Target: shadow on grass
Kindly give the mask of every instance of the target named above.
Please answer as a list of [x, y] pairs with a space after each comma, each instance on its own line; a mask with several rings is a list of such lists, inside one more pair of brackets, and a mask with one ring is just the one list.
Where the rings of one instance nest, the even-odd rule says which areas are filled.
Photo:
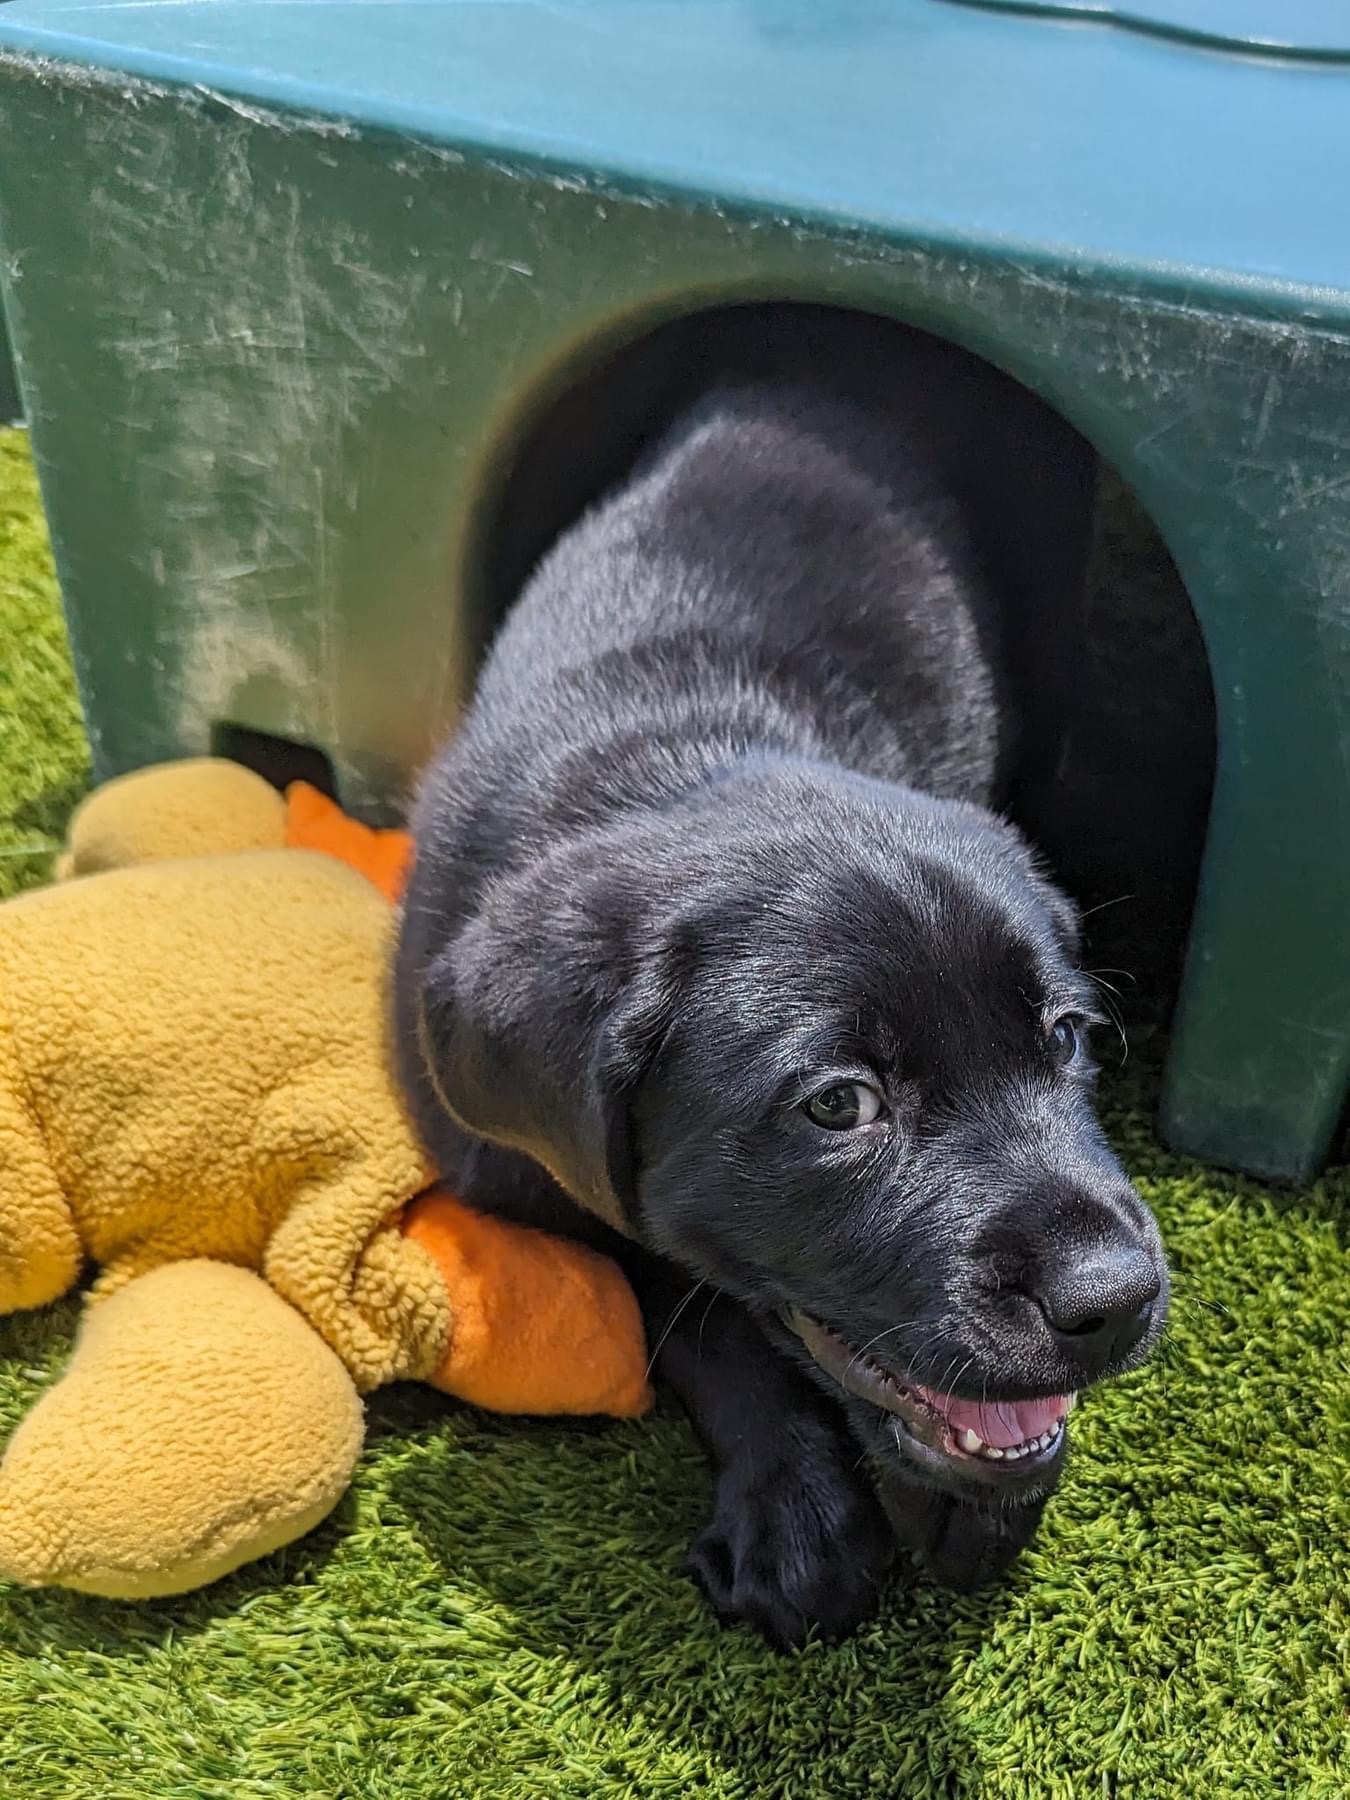
[[[893, 1582], [876, 1619], [842, 1644], [813, 1641], [796, 1653], [777, 1653], [747, 1627], [719, 1625], [681, 1568], [687, 1545], [704, 1520], [709, 1484], [704, 1460], [683, 1420], [664, 1404], [656, 1419], [637, 1426], [588, 1428], [473, 1417], [473, 1492], [464, 1493], [457, 1449], [437, 1435], [400, 1460], [391, 1487], [397, 1509], [447, 1584], [479, 1595], [498, 1617], [508, 1614], [510, 1647], [552, 1665], [571, 1665], [616, 1742], [661, 1743], [674, 1761], [690, 1755], [753, 1795], [786, 1753], [801, 1772], [803, 1794], [854, 1791], [864, 1764], [885, 1793], [922, 1767], [928, 1791], [976, 1792], [978, 1758], [951, 1694], [954, 1663], [976, 1656], [1014, 1592], [1012, 1584], [961, 1600], [902, 1576]], [[569, 1438], [566, 1473], [551, 1493], [539, 1480], [552, 1464], [547, 1441]], [[577, 1434], [589, 1442], [592, 1479], [578, 1478]]]

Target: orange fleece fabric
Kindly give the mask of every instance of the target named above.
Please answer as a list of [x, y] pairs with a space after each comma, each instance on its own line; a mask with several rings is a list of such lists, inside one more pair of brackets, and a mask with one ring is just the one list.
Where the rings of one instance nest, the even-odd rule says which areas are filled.
[[344, 812], [337, 804], [308, 783], [299, 780], [286, 787], [285, 847], [326, 852], [366, 876], [391, 902], [397, 903], [402, 896], [412, 861], [412, 837], [404, 830], [370, 828]]
[[652, 1405], [642, 1321], [633, 1291], [615, 1262], [585, 1247], [478, 1213], [439, 1188], [417, 1198], [404, 1213], [403, 1233], [430, 1256], [445, 1283], [453, 1323], [449, 1347], [438, 1368], [426, 1379], [438, 1389], [483, 1408], [505, 1413], [640, 1416]]

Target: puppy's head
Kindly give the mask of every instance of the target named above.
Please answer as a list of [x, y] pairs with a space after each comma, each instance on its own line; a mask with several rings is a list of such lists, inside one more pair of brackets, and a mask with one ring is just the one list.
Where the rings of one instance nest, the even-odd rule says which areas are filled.
[[1141, 1361], [1163, 1328], [1167, 1271], [1156, 1227], [1105, 1143], [1091, 1106], [1094, 993], [1075, 967], [1075, 918], [1012, 831], [977, 809], [849, 779], [770, 771], [732, 781], [606, 840], [573, 840], [496, 886], [424, 973], [423, 1048], [444, 1101], [467, 1128], [535, 1154], [579, 1200], [750, 1307], [849, 1400], [859, 1432], [932, 1484], [959, 1491], [992, 1486], [1030, 1497], [1054, 1481], [1075, 1392]]

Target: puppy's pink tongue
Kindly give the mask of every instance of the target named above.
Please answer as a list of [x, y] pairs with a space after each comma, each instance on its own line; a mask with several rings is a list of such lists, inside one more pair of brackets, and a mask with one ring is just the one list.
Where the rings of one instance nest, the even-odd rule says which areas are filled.
[[1061, 1395], [1016, 1402], [975, 1402], [920, 1387], [917, 1392], [926, 1403], [946, 1419], [954, 1435], [970, 1429], [987, 1445], [1005, 1450], [1042, 1435], [1064, 1419], [1072, 1403], [1072, 1396]]

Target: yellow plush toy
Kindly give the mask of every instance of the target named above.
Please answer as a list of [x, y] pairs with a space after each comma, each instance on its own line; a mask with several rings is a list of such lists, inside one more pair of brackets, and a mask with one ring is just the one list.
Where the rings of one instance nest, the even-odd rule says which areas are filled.
[[392, 909], [408, 854], [404, 838], [369, 832], [308, 789], [280, 796], [247, 770], [206, 760], [149, 771], [100, 789], [75, 817], [59, 884], [0, 906], [0, 1312], [38, 1306], [68, 1291], [88, 1260], [101, 1266], [68, 1370], [16, 1430], [0, 1465], [0, 1576], [124, 1598], [195, 1588], [308, 1531], [342, 1496], [363, 1441], [360, 1394], [396, 1379], [420, 1379], [475, 1403], [515, 1412], [640, 1414], [650, 1402], [640, 1314], [618, 1266], [593, 1252], [475, 1214], [431, 1183], [386, 1064], [384, 982]]

